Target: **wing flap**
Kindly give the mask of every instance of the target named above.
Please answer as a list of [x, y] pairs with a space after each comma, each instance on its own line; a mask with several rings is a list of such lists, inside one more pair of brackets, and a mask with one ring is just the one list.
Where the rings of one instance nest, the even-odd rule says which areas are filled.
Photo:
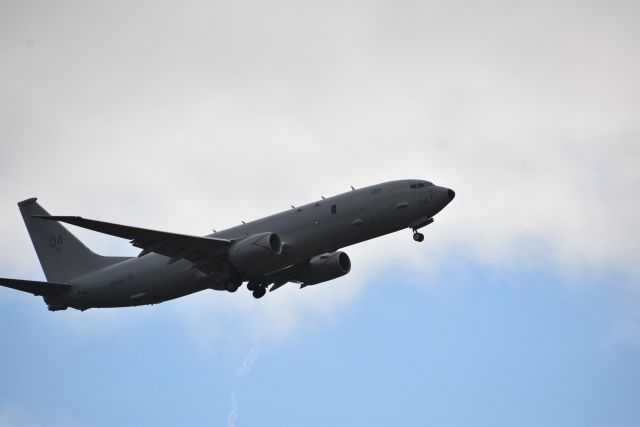
[[0, 286], [4, 286], [10, 288], [37, 295], [44, 296], [49, 296], [58, 295], [66, 291], [71, 288], [71, 284], [62, 283], [25, 280], [16, 279], [0, 278]]

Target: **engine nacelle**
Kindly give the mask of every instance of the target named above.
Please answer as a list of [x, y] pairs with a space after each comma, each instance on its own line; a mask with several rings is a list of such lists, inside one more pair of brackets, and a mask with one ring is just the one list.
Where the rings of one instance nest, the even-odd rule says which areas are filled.
[[233, 244], [229, 250], [228, 254], [230, 263], [240, 272], [251, 275], [257, 275], [264, 274], [274, 262], [274, 258], [278, 257], [282, 251], [282, 241], [276, 233], [266, 232], [247, 237]]
[[303, 286], [313, 285], [331, 280], [342, 276], [350, 272], [351, 266], [350, 259], [346, 253], [338, 251], [331, 253], [327, 253], [311, 258], [306, 266], [299, 271], [299, 279], [303, 282]]

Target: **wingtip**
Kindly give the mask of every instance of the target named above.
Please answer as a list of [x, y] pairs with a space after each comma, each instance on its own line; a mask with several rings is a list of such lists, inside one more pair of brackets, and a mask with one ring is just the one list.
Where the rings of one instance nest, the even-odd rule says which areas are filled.
[[25, 207], [34, 203], [37, 201], [37, 197], [34, 197], [18, 202], [18, 205], [20, 208]]

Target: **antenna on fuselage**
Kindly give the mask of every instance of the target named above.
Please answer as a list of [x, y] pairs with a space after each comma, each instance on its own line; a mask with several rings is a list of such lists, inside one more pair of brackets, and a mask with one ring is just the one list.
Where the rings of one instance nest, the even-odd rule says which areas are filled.
[[322, 200], [325, 200], [325, 197], [323, 196], [321, 196]]
[[242, 224], [246, 224], [246, 222], [241, 220]]
[[351, 187], [352, 191], [355, 191], [355, 189], [352, 185]]

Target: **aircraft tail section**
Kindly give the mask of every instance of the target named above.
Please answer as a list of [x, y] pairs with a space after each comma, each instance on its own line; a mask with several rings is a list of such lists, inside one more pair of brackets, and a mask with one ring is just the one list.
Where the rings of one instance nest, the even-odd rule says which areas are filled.
[[19, 208], [45, 275], [49, 282], [64, 282], [91, 272], [128, 259], [124, 257], [107, 257], [99, 255], [93, 252], [64, 227], [60, 223], [32, 217], [38, 215], [50, 215], [36, 202], [37, 198], [31, 198], [18, 203]]

